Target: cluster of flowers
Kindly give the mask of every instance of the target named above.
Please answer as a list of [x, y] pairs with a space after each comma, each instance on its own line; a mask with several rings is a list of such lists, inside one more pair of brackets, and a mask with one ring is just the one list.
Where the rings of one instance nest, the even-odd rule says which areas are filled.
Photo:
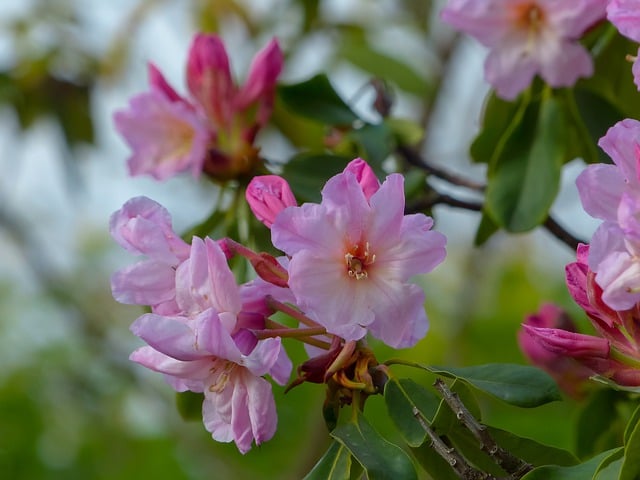
[[[132, 332], [148, 344], [133, 352], [130, 359], [163, 375], [176, 391], [204, 392], [203, 419], [214, 439], [224, 442], [234, 441], [242, 453], [273, 436], [276, 426], [276, 411], [270, 383], [262, 377], [268, 375], [282, 386], [288, 381], [292, 365], [281, 345], [281, 337], [296, 337], [317, 348], [308, 350], [322, 370], [311, 373], [312, 358], [305, 371], [320, 383], [337, 370], [331, 367], [340, 352], [352, 352], [368, 333], [395, 348], [410, 347], [425, 335], [428, 327], [422, 288], [410, 281], [413, 276], [431, 271], [445, 258], [445, 236], [432, 230], [432, 219], [422, 214], [404, 215], [403, 176], [393, 173], [381, 184], [367, 163], [357, 158], [324, 185], [321, 204], [306, 203], [299, 207], [285, 179], [273, 175], [254, 177], [246, 191], [247, 201], [258, 219], [271, 229], [273, 245], [287, 255], [279, 259], [255, 252], [230, 239], [193, 238], [189, 245], [173, 231], [168, 211], [145, 196], [132, 199], [111, 217], [110, 230], [114, 239], [128, 251], [148, 258], [115, 273], [111, 283], [114, 297], [122, 303], [148, 305], [152, 310], [132, 323]], [[249, 259], [260, 277], [239, 286], [227, 262], [236, 253]], [[304, 328], [287, 328], [269, 318], [278, 309], [305, 324]]]
[[186, 81], [192, 99], [182, 97], [172, 88], [158, 69], [152, 63], [148, 66], [150, 90], [132, 98], [128, 109], [117, 112], [114, 117], [116, 127], [133, 151], [128, 161], [130, 175], [146, 174], [163, 181], [179, 172], [190, 171], [197, 177], [203, 172], [216, 179], [223, 180], [251, 174], [260, 163], [254, 143], [257, 132], [267, 123], [272, 111], [277, 79], [283, 67], [283, 55], [275, 38], [256, 55], [250, 69], [246, 83], [240, 88], [233, 83], [227, 52], [221, 39], [215, 35], [197, 34], [192, 43], [187, 60]]
[[[485, 78], [496, 90], [497, 95], [510, 101], [529, 86], [536, 74], [552, 87], [566, 87], [574, 85], [579, 78], [590, 77], [593, 73], [593, 62], [589, 53], [580, 42], [581, 37], [594, 26], [606, 18], [617, 27], [622, 34], [635, 41], [640, 42], [640, 0], [634, 0], [449, 0], [440, 17], [455, 28], [469, 34], [490, 49], [485, 65]], [[636, 83], [640, 90], [640, 62], [635, 59], [633, 71]]]
[[[575, 301], [587, 314], [598, 334], [594, 336], [576, 333], [574, 328], [561, 325], [562, 314], [555, 309], [547, 307], [537, 316], [529, 318], [524, 327], [530, 337], [521, 336], [521, 344], [532, 360], [560, 379], [571, 390], [569, 383], [594, 375], [599, 375], [625, 387], [640, 387], [640, 121], [627, 119], [613, 125], [598, 144], [613, 159], [614, 165], [597, 164], [589, 166], [576, 180], [583, 206], [590, 215], [603, 221], [593, 236], [589, 246], [580, 245], [577, 254], [577, 261], [566, 266], [566, 279], [569, 290]], [[575, 371], [573, 379], [567, 383], [566, 373], [573, 367], [565, 363], [557, 364], [555, 359], [569, 357], [580, 363], [584, 368]], [[538, 345], [529, 345], [529, 339], [533, 339]], [[539, 346], [548, 352], [540, 355]]]

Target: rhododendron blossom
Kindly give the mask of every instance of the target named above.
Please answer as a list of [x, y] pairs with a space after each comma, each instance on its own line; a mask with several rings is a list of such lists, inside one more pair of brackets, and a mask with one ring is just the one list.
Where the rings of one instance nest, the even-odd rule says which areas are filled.
[[[607, 17], [610, 22], [615, 25], [619, 32], [623, 35], [636, 42], [640, 43], [640, 0], [610, 0], [607, 6]], [[640, 48], [633, 60], [632, 71], [635, 83], [640, 91]]]
[[322, 191], [322, 202], [318, 204], [309, 203], [284, 209], [277, 216], [271, 228], [273, 244], [290, 256], [288, 283], [301, 310], [332, 333], [349, 340], [361, 339], [368, 331], [393, 347], [406, 347], [414, 344], [426, 334], [428, 324], [424, 308], [424, 293], [421, 287], [409, 281], [412, 276], [430, 271], [444, 259], [446, 239], [441, 233], [430, 231], [433, 220], [422, 214], [404, 215], [404, 203], [403, 176], [393, 173], [380, 185], [372, 172], [357, 175], [358, 168], [362, 168], [362, 160], [357, 159], [341, 173], [330, 179]]
[[596, 275], [596, 281], [603, 290], [603, 299], [612, 309], [625, 310], [634, 306], [640, 299], [640, 214], [640, 121], [625, 119], [610, 128], [599, 144], [614, 161], [614, 165], [591, 165], [577, 178], [577, 185], [584, 208], [591, 215], [604, 221], [593, 236], [588, 261], [589, 267]]
[[552, 87], [564, 87], [573, 85], [579, 77], [590, 77], [593, 72], [593, 62], [588, 52], [578, 41], [585, 31], [605, 16], [606, 0], [449, 0], [441, 15], [442, 19], [454, 27], [474, 37], [491, 50], [485, 62], [485, 77], [501, 98], [512, 100], [530, 84], [537, 73]]
[[569, 290], [577, 304], [582, 307], [596, 329], [598, 336], [587, 335], [573, 332], [562, 328], [549, 328], [526, 325], [525, 330], [535, 341], [555, 355], [573, 358], [596, 374], [612, 380], [619, 385], [633, 387], [640, 386], [640, 370], [637, 368], [640, 362], [640, 336], [637, 329], [638, 317], [638, 304], [626, 310], [614, 310], [603, 301], [602, 289], [596, 282], [595, 274], [591, 271], [586, 263], [590, 247], [581, 244], [578, 248], [577, 261], [566, 266], [566, 279]]
[[249, 173], [257, 163], [257, 148], [253, 145], [257, 131], [269, 120], [273, 106], [276, 81], [282, 69], [283, 57], [277, 42], [273, 40], [257, 54], [251, 66], [246, 83], [240, 88], [233, 82], [226, 50], [220, 38], [214, 35], [197, 34], [191, 46], [187, 66], [187, 83], [191, 98], [182, 97], [173, 89], [154, 65], [149, 65], [150, 91], [132, 98], [128, 109], [118, 111], [114, 116], [116, 127], [133, 151], [128, 161], [129, 170], [132, 175], [148, 174], [159, 180], [163, 180], [183, 171], [190, 170], [195, 177], [203, 171], [215, 178], [226, 179]]

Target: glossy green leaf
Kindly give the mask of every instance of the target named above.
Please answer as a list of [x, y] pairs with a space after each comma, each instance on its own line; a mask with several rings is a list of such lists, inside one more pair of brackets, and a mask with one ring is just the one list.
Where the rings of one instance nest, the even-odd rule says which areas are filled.
[[562, 399], [556, 384], [550, 376], [541, 370], [534, 367], [514, 364], [486, 364], [477, 366], [458, 368], [430, 366], [423, 367], [434, 373], [462, 380], [477, 389], [490, 394], [509, 404], [521, 407], [534, 407]]
[[624, 449], [620, 448], [615, 450], [608, 456], [602, 460], [593, 477], [594, 480], [618, 480], [624, 459]]
[[434, 393], [424, 388], [410, 379], [404, 379], [390, 378], [385, 387], [384, 394], [387, 411], [389, 416], [408, 444], [413, 447], [417, 447], [425, 441], [426, 433], [412, 412], [415, 407], [430, 422], [434, 417], [441, 399]]
[[363, 467], [369, 480], [417, 480], [417, 475], [413, 463], [407, 454], [400, 447], [385, 440], [367, 421], [360, 413], [352, 422], [341, 425], [330, 434], [347, 448]]
[[632, 434], [636, 429], [639, 422], [640, 424], [640, 405], [634, 411], [626, 426], [624, 433], [624, 441], [625, 445], [629, 443]]
[[286, 106], [294, 112], [305, 117], [330, 125], [350, 125], [359, 118], [336, 92], [325, 74], [319, 74], [301, 83], [281, 86], [277, 89], [279, 96]]
[[620, 473], [619, 480], [638, 480], [640, 477], [640, 422], [638, 422], [638, 416], [637, 414], [640, 407], [634, 412], [630, 423], [634, 422], [634, 425], [629, 434], [625, 433], [624, 461], [623, 461]]
[[499, 154], [506, 140], [519, 123], [520, 123], [530, 99], [530, 95], [524, 95], [518, 98], [517, 102], [511, 102], [503, 100], [497, 97], [493, 91], [487, 98], [482, 115], [482, 128], [470, 147], [470, 155], [474, 162], [491, 164], [493, 158]]
[[336, 174], [341, 172], [351, 159], [345, 157], [323, 154], [317, 154], [303, 153], [295, 156], [284, 166], [283, 175], [287, 180], [299, 202], [308, 201], [319, 202], [321, 198], [321, 190], [328, 179]]
[[422, 468], [429, 474], [431, 478], [439, 480], [460, 480], [459, 477], [448, 463], [430, 447], [429, 442], [427, 442], [416, 448], [411, 448], [411, 452]]
[[351, 455], [348, 449], [342, 444], [337, 441], [333, 441], [329, 448], [308, 474], [304, 478], [304, 480], [348, 480], [350, 476], [352, 461]]
[[549, 465], [536, 468], [524, 476], [521, 480], [587, 480], [592, 478], [603, 461], [618, 450], [609, 450], [602, 453], [581, 464], [567, 467], [563, 466]]
[[562, 103], [553, 97], [549, 96], [541, 102], [539, 109], [537, 103], [530, 105], [520, 122], [508, 138], [497, 156], [493, 159], [489, 169], [485, 208], [495, 222], [500, 226], [511, 232], [522, 232], [530, 230], [539, 225], [545, 220], [558, 191], [562, 167], [566, 160], [567, 148], [566, 140], [568, 132], [566, 115]]
[[487, 429], [496, 443], [506, 450], [525, 461], [535, 466], [539, 466], [552, 464], [563, 466], [569, 466], [579, 464], [578, 458], [569, 451], [541, 443], [529, 438], [519, 436], [513, 433], [500, 429], [488, 426]]

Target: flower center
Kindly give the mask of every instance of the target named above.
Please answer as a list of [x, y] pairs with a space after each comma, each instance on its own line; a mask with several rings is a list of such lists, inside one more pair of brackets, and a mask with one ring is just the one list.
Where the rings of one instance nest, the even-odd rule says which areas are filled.
[[209, 391], [216, 393], [221, 393], [225, 388], [229, 380], [229, 378], [236, 365], [234, 362], [227, 361], [221, 360], [217, 360], [214, 365], [210, 370], [211, 374], [217, 374], [217, 377], [214, 383], [209, 386]]
[[353, 246], [345, 255], [345, 259], [347, 268], [347, 272], [349, 276], [358, 280], [364, 279], [368, 277], [367, 267], [374, 263], [376, 258], [375, 254], [371, 254], [369, 244], [367, 241], [364, 245], [360, 244]]
[[518, 5], [514, 5], [514, 12], [515, 23], [518, 29], [530, 32], [530, 33], [535, 34], [539, 33], [543, 28], [545, 21], [545, 11], [535, 2], [530, 2], [528, 3], [522, 3]]

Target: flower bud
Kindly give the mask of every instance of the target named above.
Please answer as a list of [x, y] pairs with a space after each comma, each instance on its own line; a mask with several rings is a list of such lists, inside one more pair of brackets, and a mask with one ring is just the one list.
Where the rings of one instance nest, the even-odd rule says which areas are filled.
[[245, 195], [251, 209], [257, 219], [270, 228], [276, 217], [281, 211], [290, 206], [296, 206], [297, 202], [289, 185], [283, 178], [275, 175], [266, 175], [262, 176], [254, 177], [248, 185]]

